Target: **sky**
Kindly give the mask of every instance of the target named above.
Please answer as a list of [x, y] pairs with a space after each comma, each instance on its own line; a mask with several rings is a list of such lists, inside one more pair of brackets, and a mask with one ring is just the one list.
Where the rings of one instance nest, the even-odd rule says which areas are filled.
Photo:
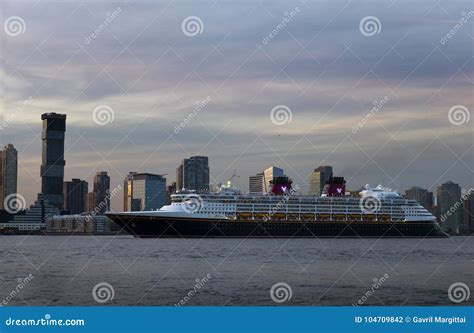
[[[122, 183], [129, 171], [166, 174], [168, 184], [175, 180], [175, 169], [183, 158], [196, 155], [210, 156], [211, 183], [225, 182], [236, 172], [238, 188], [248, 190], [248, 177], [272, 165], [281, 167], [304, 192], [308, 189], [309, 173], [319, 165], [333, 165], [335, 175], [346, 177], [350, 189], [380, 184], [402, 191], [416, 184], [435, 192], [439, 184], [451, 180], [468, 190], [474, 183], [473, 115], [474, 103], [474, 7], [471, 1], [274, 1], [45, 1], [5, 1], [0, 4], [1, 23], [0, 38], [1, 109], [0, 144], [13, 143], [19, 152], [18, 191], [31, 204], [40, 190], [41, 138], [41, 113], [48, 112], [67, 113], [65, 180], [80, 178], [88, 181], [91, 191], [93, 175], [98, 171], [108, 171], [113, 189]], [[111, 200], [113, 210], [122, 210], [121, 194]]]

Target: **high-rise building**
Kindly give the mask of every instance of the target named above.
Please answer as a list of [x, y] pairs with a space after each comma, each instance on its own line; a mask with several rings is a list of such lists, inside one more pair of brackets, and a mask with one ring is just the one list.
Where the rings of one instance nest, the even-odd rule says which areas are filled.
[[184, 159], [182, 163], [181, 163], [176, 170], [176, 183], [178, 189], [194, 190], [199, 193], [209, 192], [210, 175], [209, 164], [209, 160], [207, 156], [193, 156], [188, 159]]
[[68, 211], [72, 214], [78, 214], [82, 213], [86, 211], [86, 197], [88, 190], [88, 185], [87, 181], [74, 178], [70, 181], [64, 182], [63, 190], [64, 196], [64, 209]]
[[474, 192], [471, 191], [469, 197], [468, 195], [469, 201], [469, 209], [470, 215], [469, 213], [470, 218], [469, 223], [471, 232], [474, 233]]
[[437, 218], [442, 228], [447, 232], [451, 234], [459, 234], [461, 228], [463, 216], [463, 203], [461, 197], [461, 187], [451, 181], [448, 181], [437, 188]]
[[161, 175], [146, 173], [140, 173], [132, 172], [126, 177], [124, 185], [125, 190], [124, 197], [124, 211], [138, 211], [157, 210], [166, 204], [166, 179]]
[[15, 195], [17, 192], [17, 172], [18, 156], [17, 151], [12, 144], [8, 144], [0, 152], [0, 208], [4, 210], [4, 202], [6, 197], [10, 195]]
[[311, 195], [315, 195], [320, 196], [324, 188], [325, 183], [333, 176], [333, 173], [332, 166], [319, 166], [318, 168], [314, 169], [314, 170], [310, 176], [310, 180], [309, 193]]
[[249, 176], [249, 192], [252, 193], [262, 193], [264, 188], [263, 182], [264, 184], [263, 177], [264, 177], [263, 172], [253, 176]]
[[271, 166], [263, 171], [263, 192], [267, 193], [271, 191], [271, 183], [269, 183], [275, 179], [273, 178], [279, 177], [283, 177], [284, 175], [284, 170], [280, 168], [273, 166]]
[[64, 169], [65, 164], [64, 155], [64, 145], [66, 126], [66, 114], [44, 113], [41, 117], [43, 122], [42, 133], [42, 163], [40, 172], [42, 179], [42, 190], [43, 198], [51, 205], [61, 210], [64, 200], [63, 191]]
[[474, 189], [470, 189], [465, 193], [464, 197], [464, 201], [463, 222], [463, 230], [467, 233], [474, 233]]
[[38, 197], [34, 204], [22, 215], [14, 215], [12, 223], [16, 223], [18, 230], [29, 231], [37, 231], [45, 228], [47, 218], [60, 214], [58, 208], [51, 205], [45, 199], [42, 194], [38, 194]]
[[95, 203], [97, 210], [97, 214], [101, 215], [110, 210], [110, 178], [106, 171], [97, 172], [94, 178], [93, 191], [95, 195]]
[[86, 204], [85, 211], [90, 213], [91, 212], [95, 212], [96, 207], [96, 197], [94, 192], [90, 192], [86, 194]]
[[124, 191], [123, 206], [123, 210], [126, 211], [136, 211], [140, 209], [134, 209], [132, 208], [137, 208], [133, 201], [133, 176], [138, 173], [136, 172], [129, 172], [124, 181]]
[[284, 177], [284, 170], [275, 166], [271, 166], [262, 172], [255, 175], [249, 177], [249, 193], [266, 193], [270, 192], [271, 188], [270, 182], [274, 180], [274, 178], [279, 177]]
[[433, 212], [434, 201], [433, 194], [433, 193], [427, 190], [417, 186], [413, 186], [405, 191], [405, 197], [416, 201], [429, 211]]
[[172, 204], [171, 203], [171, 195], [175, 193], [177, 189], [176, 186], [176, 182], [173, 182], [171, 185], [167, 186], [166, 195], [166, 205]]

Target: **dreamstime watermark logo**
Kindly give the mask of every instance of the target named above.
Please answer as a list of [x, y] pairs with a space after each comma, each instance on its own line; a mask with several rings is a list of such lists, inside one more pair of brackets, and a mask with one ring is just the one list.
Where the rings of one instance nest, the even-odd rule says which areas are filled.
[[92, 291], [92, 295], [95, 301], [102, 304], [112, 301], [114, 299], [115, 293], [114, 289], [112, 285], [106, 282], [100, 282], [94, 286]]
[[200, 211], [203, 208], [204, 202], [203, 198], [200, 195], [196, 194], [189, 194], [184, 197], [183, 202], [183, 208], [185, 212], [190, 213], [196, 213]]
[[381, 23], [379, 19], [377, 17], [373, 16], [365, 16], [360, 22], [359, 27], [360, 31], [363, 35], [367, 37], [371, 37], [381, 32]]
[[355, 303], [351, 305], [356, 306], [363, 305], [383, 284], [389, 279], [389, 275], [387, 273], [382, 276], [383, 277], [373, 279], [373, 283], [370, 289], [359, 299], [358, 299], [356, 303]]
[[206, 275], [206, 276], [200, 279], [201, 278], [196, 278], [195, 281], [196, 282], [192, 289], [188, 291], [188, 292], [179, 302], [175, 304], [176, 307], [184, 305], [193, 297], [197, 294], [197, 292], [207, 284], [212, 277], [211, 273]]
[[23, 18], [22, 18], [18, 16], [10, 16], [5, 20], [4, 25], [4, 30], [6, 34], [12, 37], [15, 37], [25, 33], [26, 29], [26, 24]]
[[460, 303], [469, 300], [470, 296], [470, 290], [468, 286], [464, 283], [460, 282], [456, 282], [451, 285], [448, 290], [448, 296], [451, 302], [456, 303]]
[[279, 126], [287, 124], [291, 122], [292, 120], [292, 112], [290, 108], [288, 106], [284, 105], [278, 105], [274, 107], [273, 107], [270, 113], [270, 118], [271, 120], [274, 124]]
[[26, 106], [30, 103], [33, 98], [34, 97], [30, 96], [25, 100], [24, 100], [20, 106], [19, 105], [15, 111], [4, 118], [2, 116], [2, 120], [0, 124], [0, 130], [6, 129], [14, 119], [15, 118], [23, 111]]
[[448, 112], [448, 118], [450, 123], [457, 126], [465, 124], [469, 122], [470, 120], [470, 112], [467, 107], [466, 107], [462, 105], [456, 105], [452, 107], [451, 107], [449, 111]]
[[23, 278], [18, 278], [17, 281], [17, 286], [12, 290], [10, 292], [1, 303], [0, 306], [4, 306], [8, 305], [11, 300], [15, 298], [22, 289], [33, 280], [34, 276], [30, 273], [27, 277]]
[[290, 285], [284, 282], [280, 282], [273, 285], [270, 290], [270, 296], [272, 300], [276, 303], [282, 303], [290, 301], [292, 297], [292, 290], [290, 286]]
[[199, 113], [205, 109], [211, 101], [213, 99], [209, 96], [207, 96], [207, 97], [196, 104], [198, 105], [194, 107], [192, 112], [189, 113], [178, 125], [174, 127], [174, 133], [177, 134], [188, 125], [188, 123], [194, 119], [197, 115]]
[[444, 213], [440, 215], [440, 222], [444, 222], [455, 213], [458, 209], [463, 207], [464, 201], [469, 198], [472, 193], [474, 192], [474, 188], [470, 188], [460, 199], [461, 200], [456, 201], [453, 206], [452, 206]]
[[15, 214], [22, 210], [26, 208], [26, 201], [24, 197], [20, 194], [16, 193], [13, 193], [6, 196], [3, 203], [4, 207], [4, 208], [7, 212], [11, 214]]
[[381, 201], [378, 197], [372, 196], [368, 195], [370, 196], [365, 196], [361, 198], [359, 204], [362, 211], [367, 214], [372, 214], [376, 212], [380, 209], [381, 205]]
[[461, 13], [462, 17], [451, 29], [448, 33], [441, 37], [440, 42], [441, 45], [445, 45], [448, 41], [450, 39], [455, 36], [455, 35], [460, 29], [464, 27], [464, 26], [474, 15], [474, 11], [471, 10], [467, 13], [464, 11]]
[[273, 30], [266, 36], [263, 39], [261, 44], [266, 45], [274, 38], [279, 34], [281, 30], [283, 30], [286, 26], [296, 15], [296, 14], [300, 12], [300, 9], [297, 5], [295, 8], [290, 11], [286, 11], [284, 12], [284, 16], [281, 22], [275, 26]]
[[93, 121], [97, 124], [101, 126], [103, 126], [113, 122], [115, 117], [114, 111], [110, 106], [106, 105], [101, 105], [97, 107], [96, 107], [93, 112]]
[[202, 20], [199, 17], [195, 16], [187, 16], [182, 22], [182, 26], [181, 24], [182, 31], [185, 35], [189, 37], [193, 37], [199, 34], [202, 34], [204, 29], [204, 25]]
[[384, 98], [379, 101], [376, 100], [372, 102], [374, 106], [371, 108], [370, 112], [367, 113], [362, 120], [357, 123], [356, 126], [352, 127], [352, 130], [351, 130], [353, 134], [357, 134], [366, 124], [367, 122], [375, 116], [375, 114], [379, 112], [385, 105], [385, 104], [389, 102], [389, 98], [388, 96], [384, 96]]
[[88, 45], [101, 34], [101, 33], [109, 24], [113, 22], [113, 21], [122, 11], [121, 7], [117, 7], [116, 9], [111, 12], [106, 12], [106, 17], [103, 23], [101, 24], [91, 33], [84, 39], [84, 44]]

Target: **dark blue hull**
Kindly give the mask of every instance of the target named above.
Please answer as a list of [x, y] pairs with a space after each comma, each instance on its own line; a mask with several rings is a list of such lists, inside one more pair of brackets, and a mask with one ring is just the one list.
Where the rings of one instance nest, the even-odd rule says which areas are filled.
[[281, 237], [285, 238], [354, 237], [450, 237], [440, 229], [439, 225], [431, 221], [410, 223], [406, 222], [395, 223], [383, 222], [329, 222], [271, 221], [267, 222], [259, 221], [237, 221], [191, 218], [180, 218], [133, 216], [122, 214], [106, 214], [112, 220], [129, 233], [137, 237], [170, 238], [186, 238], [195, 237], [199, 238], [228, 237], [237, 237], [246, 238], [250, 237], [263, 238], [272, 238]]

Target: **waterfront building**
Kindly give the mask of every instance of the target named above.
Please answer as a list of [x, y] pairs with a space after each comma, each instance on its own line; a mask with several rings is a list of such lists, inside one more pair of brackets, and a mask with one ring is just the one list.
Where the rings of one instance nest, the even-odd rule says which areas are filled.
[[176, 182], [173, 182], [171, 185], [167, 186], [166, 197], [166, 203], [167, 205], [171, 204], [171, 195], [175, 193], [176, 193], [177, 185], [176, 187]]
[[124, 182], [124, 211], [140, 211], [157, 210], [166, 204], [166, 179], [161, 175], [146, 173], [141, 173], [131, 172], [126, 178]]
[[324, 186], [329, 179], [333, 176], [333, 170], [332, 166], [319, 166], [318, 168], [314, 169], [314, 170], [310, 176], [309, 193], [311, 195], [315, 195], [320, 196], [324, 188]]
[[95, 211], [96, 207], [96, 199], [95, 194], [94, 192], [90, 192], [86, 194], [86, 204], [85, 211], [87, 212], [91, 212]]
[[112, 226], [114, 223], [104, 215], [73, 214], [75, 215], [57, 215], [47, 218], [45, 233], [54, 234], [84, 234], [105, 235], [111, 233]]
[[34, 204], [23, 214], [18, 214], [13, 217], [13, 220], [7, 223], [7, 228], [8, 227], [22, 231], [35, 231], [44, 230], [46, 223], [47, 218], [59, 214], [58, 208], [49, 204], [44, 195], [38, 193], [38, 197]]
[[56, 208], [61, 209], [64, 201], [63, 191], [64, 169], [65, 164], [64, 155], [64, 145], [66, 126], [66, 114], [44, 113], [41, 117], [43, 122], [42, 133], [42, 163], [40, 173], [42, 180], [42, 189], [43, 199]]
[[451, 181], [449, 181], [437, 187], [437, 207], [436, 211], [438, 220], [443, 230], [451, 234], [459, 234], [462, 228], [463, 210], [463, 201], [461, 198], [461, 187]]
[[263, 186], [264, 180], [263, 182], [264, 176], [263, 172], [261, 173], [259, 173], [253, 176], [249, 176], [249, 193], [263, 193], [264, 189], [264, 184]]
[[93, 191], [95, 199], [95, 207], [98, 209], [97, 214], [104, 214], [105, 212], [110, 210], [110, 178], [106, 171], [101, 171], [96, 173], [93, 184]]
[[88, 185], [87, 181], [75, 178], [70, 181], [64, 182], [63, 190], [64, 194], [64, 209], [68, 211], [72, 214], [79, 214], [86, 211], [86, 197], [88, 190]]
[[470, 230], [473, 234], [474, 232], [474, 192], [471, 191], [469, 197], [468, 195], [469, 205], [469, 218], [470, 216], [469, 222]]
[[474, 233], [474, 190], [468, 190], [464, 196], [464, 201], [463, 222], [463, 229], [467, 233]]
[[413, 186], [405, 191], [405, 196], [406, 198], [415, 200], [419, 203], [425, 208], [429, 211], [433, 211], [434, 202], [433, 193], [427, 190], [417, 186]]
[[263, 192], [267, 193], [271, 191], [271, 183], [275, 178], [280, 177], [284, 177], [284, 170], [280, 168], [273, 166], [271, 166], [263, 171]]
[[271, 188], [271, 183], [275, 178], [284, 176], [284, 170], [275, 166], [267, 167], [264, 171], [253, 176], [249, 176], [249, 193], [266, 193], [270, 192]]
[[176, 170], [176, 179], [177, 189], [193, 190], [199, 193], [205, 193], [209, 192], [210, 174], [209, 164], [209, 160], [207, 156], [194, 156], [187, 159], [183, 159], [182, 163], [181, 163]]
[[15, 195], [17, 192], [17, 178], [18, 160], [18, 156], [17, 151], [12, 144], [8, 144], [0, 152], [0, 209], [4, 209], [4, 204], [5, 198], [11, 195]]

